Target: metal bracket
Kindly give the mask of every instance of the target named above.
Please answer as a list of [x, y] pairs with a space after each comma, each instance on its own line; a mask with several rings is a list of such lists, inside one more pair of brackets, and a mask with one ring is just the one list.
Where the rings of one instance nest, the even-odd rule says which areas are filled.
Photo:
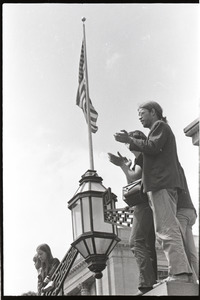
[[58, 295], [67, 276], [78, 254], [78, 250], [72, 247], [70, 247], [68, 251], [59, 265], [53, 274], [50, 280], [54, 282], [54, 288], [48, 292], [46, 292], [42, 295], [45, 296], [54, 296]]
[[133, 209], [128, 207], [122, 208], [114, 208], [113, 205], [117, 200], [116, 195], [111, 192], [111, 188], [109, 188], [104, 192], [103, 197], [104, 221], [106, 222], [114, 225], [118, 225], [126, 227], [132, 227], [133, 219]]

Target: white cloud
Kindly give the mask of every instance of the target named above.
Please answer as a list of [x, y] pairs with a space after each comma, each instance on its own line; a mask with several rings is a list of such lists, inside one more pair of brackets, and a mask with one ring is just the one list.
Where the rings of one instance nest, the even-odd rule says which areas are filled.
[[143, 42], [148, 41], [152, 38], [151, 37], [150, 34], [148, 34], [146, 35], [141, 37], [141, 39]]
[[112, 69], [115, 64], [116, 64], [120, 57], [120, 54], [116, 52], [114, 53], [113, 53], [111, 57], [107, 59], [106, 63], [106, 67], [108, 70]]

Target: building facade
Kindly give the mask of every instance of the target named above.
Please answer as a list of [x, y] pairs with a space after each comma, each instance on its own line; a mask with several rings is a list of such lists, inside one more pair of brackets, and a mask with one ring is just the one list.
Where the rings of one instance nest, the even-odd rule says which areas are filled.
[[[73, 295], [79, 296], [82, 295], [97, 295], [97, 280], [101, 280], [102, 288], [102, 295], [134, 295], [137, 291], [139, 274], [137, 264], [134, 256], [129, 246], [129, 238], [131, 227], [118, 227], [118, 235], [121, 240], [115, 247], [111, 253], [107, 262], [107, 266], [103, 272], [103, 276], [102, 279], [95, 279], [93, 274], [87, 267], [87, 265], [82, 257], [79, 255], [74, 263], [66, 280], [64, 284], [63, 290], [63, 294], [68, 296]], [[160, 280], [168, 276], [167, 263], [165, 255], [158, 243], [156, 243], [157, 256], [158, 264], [158, 279]], [[196, 235], [195, 237], [195, 242], [198, 250], [198, 240]]]

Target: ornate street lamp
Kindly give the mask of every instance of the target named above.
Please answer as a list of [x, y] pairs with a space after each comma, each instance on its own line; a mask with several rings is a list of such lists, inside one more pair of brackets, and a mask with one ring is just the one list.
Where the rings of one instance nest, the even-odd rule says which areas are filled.
[[[107, 190], [102, 184], [102, 178], [97, 175], [96, 171], [92, 170], [88, 170], [81, 178], [79, 187], [72, 199], [68, 203], [68, 207], [71, 211], [72, 217], [73, 237], [74, 241], [71, 245], [78, 250], [85, 260], [88, 266], [89, 270], [95, 273], [95, 278], [99, 280], [102, 276], [102, 271], [105, 269], [107, 260], [109, 255], [115, 246], [120, 240], [117, 235], [117, 226], [104, 221], [104, 206], [105, 198], [104, 196]], [[116, 197], [113, 193], [114, 197], [109, 201], [109, 208], [114, 210], [115, 206]]]

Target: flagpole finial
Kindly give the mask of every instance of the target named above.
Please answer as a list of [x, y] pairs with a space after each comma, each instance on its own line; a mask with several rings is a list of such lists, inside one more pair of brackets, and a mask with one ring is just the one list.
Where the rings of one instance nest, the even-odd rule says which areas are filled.
[[82, 17], [82, 22], [85, 22], [86, 20], [86, 18], [84, 17]]

